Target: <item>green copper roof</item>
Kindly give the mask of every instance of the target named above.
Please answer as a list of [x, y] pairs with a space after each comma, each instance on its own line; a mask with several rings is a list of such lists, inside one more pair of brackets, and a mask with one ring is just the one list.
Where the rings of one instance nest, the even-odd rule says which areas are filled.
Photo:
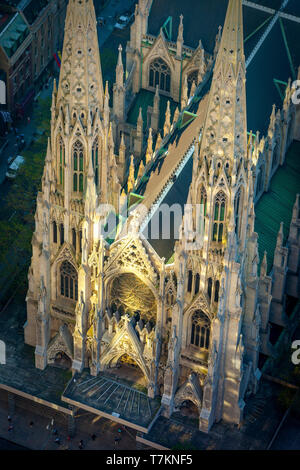
[[[136, 96], [128, 113], [127, 122], [131, 124], [136, 125], [139, 113], [139, 108], [142, 107], [142, 116], [143, 120], [144, 128], [146, 128], [147, 120], [147, 112], [148, 106], [153, 106], [154, 94], [153, 92], [143, 89], [142, 88]], [[159, 129], [162, 129], [164, 124], [167, 101], [170, 100], [171, 122], [173, 118], [175, 110], [178, 104], [170, 98], [160, 94], [159, 119]]]
[[268, 274], [272, 268], [274, 252], [276, 245], [277, 236], [281, 221], [284, 222], [283, 230], [284, 238], [283, 242], [286, 243], [288, 237], [293, 207], [296, 199], [296, 195], [300, 192], [300, 142], [293, 142], [287, 153], [285, 162], [283, 166], [279, 167], [272, 179], [269, 191], [262, 196], [255, 207], [256, 220], [255, 218], [255, 230], [259, 235], [258, 244], [260, 260], [261, 261], [266, 250], [267, 252]]

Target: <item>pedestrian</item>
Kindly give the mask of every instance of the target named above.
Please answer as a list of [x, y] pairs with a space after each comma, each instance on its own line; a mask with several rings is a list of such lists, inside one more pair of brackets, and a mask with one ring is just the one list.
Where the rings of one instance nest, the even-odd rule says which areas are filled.
[[33, 420], [32, 422], [31, 420], [29, 424], [31, 428], [32, 428], [34, 424]]
[[60, 445], [60, 439], [61, 438], [57, 437], [54, 442], [59, 445]]
[[28, 116], [27, 119], [27, 123], [30, 124], [30, 116]]
[[96, 436], [94, 432], [91, 436], [91, 437], [94, 442], [97, 436]]
[[80, 450], [83, 449], [84, 444], [83, 446], [83, 440], [81, 440], [80, 439], [79, 444], [78, 446]]
[[8, 428], [8, 431], [12, 431], [13, 430], [13, 426], [11, 423]]
[[57, 435], [58, 433], [57, 429], [53, 429], [53, 435]]
[[122, 439], [116, 436], [114, 439], [115, 443], [115, 447], [116, 446], [118, 445], [120, 440]]
[[11, 422], [11, 417], [12, 416], [8, 415], [8, 422]]

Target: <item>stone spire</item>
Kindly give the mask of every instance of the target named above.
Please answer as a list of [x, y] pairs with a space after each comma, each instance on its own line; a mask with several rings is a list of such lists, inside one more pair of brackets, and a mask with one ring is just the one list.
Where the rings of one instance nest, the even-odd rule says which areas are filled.
[[142, 109], [140, 106], [139, 111], [139, 113], [137, 121], [136, 134], [135, 138], [134, 139], [134, 152], [136, 156], [140, 156], [142, 152], [143, 144], [143, 122], [142, 113]]
[[92, 155], [90, 155], [88, 166], [87, 182], [86, 186], [85, 199], [85, 215], [92, 219], [94, 214], [95, 208], [96, 210], [97, 193], [95, 181], [95, 176], [92, 159]]
[[128, 178], [127, 185], [127, 194], [129, 194], [132, 190], [134, 186], [135, 182], [134, 173], [134, 157], [135, 156], [131, 155], [131, 158], [130, 162]]
[[114, 114], [118, 119], [120, 121], [124, 121], [125, 115], [125, 98], [124, 75], [124, 70], [122, 60], [122, 47], [120, 44], [118, 50], [119, 51], [117, 64], [116, 69], [116, 79], [115, 83], [113, 87], [113, 110]]
[[164, 131], [164, 136], [165, 138], [168, 133], [169, 135], [171, 125], [170, 116], [171, 118], [170, 106], [170, 102], [168, 99], [166, 110], [165, 116]]
[[159, 134], [158, 132], [157, 136], [155, 148], [155, 151], [158, 151], [161, 145], [162, 139], [160, 132]]
[[179, 59], [182, 55], [183, 41], [183, 16], [181, 13], [180, 17], [180, 21], [178, 31], [177, 42], [176, 55]]
[[298, 220], [299, 216], [299, 193], [298, 195], [297, 193], [296, 198], [293, 208], [292, 217], [292, 221], [296, 222]]
[[188, 88], [187, 75], [185, 75], [182, 87], [181, 96], [181, 110], [182, 110], [187, 106], [188, 100]]
[[153, 108], [151, 118], [151, 128], [155, 131], [157, 131], [159, 122], [159, 102], [160, 104], [159, 88], [157, 84], [153, 104]]
[[57, 107], [68, 102], [71, 109], [79, 109], [81, 114], [85, 110], [87, 115], [88, 110], [94, 111], [97, 107], [101, 112], [103, 109], [103, 89], [101, 65], [100, 61], [95, 12], [93, 4], [93, 0], [70, 0], [67, 9], [65, 27], [65, 32], [60, 77], [56, 103]]
[[242, 6], [241, 0], [229, 0], [227, 12], [218, 54], [216, 59], [209, 99], [208, 110], [204, 127], [201, 149], [201, 157], [206, 156], [208, 160], [211, 156], [222, 157], [228, 157], [232, 160], [247, 157], [247, 135], [246, 112], [245, 75], [245, 62], [243, 42], [243, 29]]
[[147, 143], [146, 158], [146, 165], [151, 161], [153, 152], [153, 143], [152, 134], [152, 130], [153, 129], [149, 128], [149, 134]]
[[139, 179], [143, 176], [144, 172], [144, 167], [145, 169], [144, 164], [142, 159], [140, 162], [138, 173], [138, 177]]
[[261, 264], [260, 273], [260, 277], [263, 278], [267, 275], [267, 253], [265, 250], [264, 253], [263, 259]]

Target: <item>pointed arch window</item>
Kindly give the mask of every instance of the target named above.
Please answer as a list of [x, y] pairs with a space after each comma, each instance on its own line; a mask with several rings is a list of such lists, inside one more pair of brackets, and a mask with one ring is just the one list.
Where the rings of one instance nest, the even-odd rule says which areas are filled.
[[276, 167], [279, 161], [280, 153], [280, 143], [277, 139], [273, 152], [272, 167], [273, 170]]
[[242, 189], [243, 188], [239, 187], [237, 192], [235, 196], [234, 208], [235, 210], [235, 232], [238, 237], [240, 234], [240, 224], [242, 212]]
[[76, 253], [76, 231], [73, 227], [72, 229], [72, 244], [75, 251]]
[[204, 232], [205, 226], [205, 218], [207, 211], [207, 194], [205, 189], [204, 186], [201, 186], [198, 193], [198, 200], [200, 205], [199, 218], [199, 227], [198, 229], [201, 234], [201, 230], [203, 230]]
[[188, 292], [192, 292], [192, 286], [193, 278], [193, 274], [191, 270], [189, 270], [188, 273], [188, 284], [187, 288]]
[[63, 245], [64, 241], [64, 225], [61, 223], [59, 227], [60, 235], [60, 245]]
[[190, 95], [191, 90], [193, 82], [194, 82], [197, 87], [198, 83], [198, 70], [194, 70], [187, 76], [188, 90], [188, 95]]
[[99, 151], [98, 138], [96, 138], [93, 144], [92, 149], [92, 161], [94, 170], [95, 178], [95, 182], [96, 186], [98, 186], [99, 170], [99, 160], [98, 155]]
[[212, 278], [208, 278], [208, 285], [207, 292], [209, 299], [211, 299], [212, 291]]
[[63, 188], [64, 186], [64, 175], [65, 157], [65, 149], [63, 141], [61, 137], [59, 139], [59, 144], [58, 148], [59, 152], [59, 183]]
[[215, 241], [221, 242], [223, 239], [224, 228], [224, 224], [226, 209], [226, 197], [223, 191], [220, 191], [215, 198], [214, 213], [213, 233], [212, 240]]
[[72, 149], [73, 163], [73, 191], [76, 192], [83, 192], [83, 188], [84, 166], [84, 157], [83, 144], [78, 139], [74, 144]]
[[198, 310], [194, 312], [192, 317], [191, 334], [191, 344], [201, 349], [208, 350], [210, 341], [210, 323], [209, 319], [202, 310]]
[[198, 272], [195, 277], [195, 293], [196, 295], [199, 291], [200, 283], [200, 276]]
[[215, 285], [214, 301], [217, 302], [218, 302], [219, 298], [219, 289], [220, 285], [219, 280], [216, 280]]
[[169, 67], [164, 60], [160, 58], [157, 58], [151, 62], [149, 70], [149, 86], [154, 88], [158, 85], [160, 90], [170, 92], [170, 86], [171, 72]]
[[60, 271], [60, 292], [61, 296], [74, 300], [78, 301], [78, 278], [76, 269], [67, 261], [65, 261], [61, 264]]
[[53, 234], [53, 243], [57, 243], [57, 225], [55, 221], [55, 219], [52, 224]]
[[258, 171], [257, 181], [256, 188], [256, 195], [260, 194], [263, 189], [264, 179], [265, 170], [264, 165], [261, 165]]

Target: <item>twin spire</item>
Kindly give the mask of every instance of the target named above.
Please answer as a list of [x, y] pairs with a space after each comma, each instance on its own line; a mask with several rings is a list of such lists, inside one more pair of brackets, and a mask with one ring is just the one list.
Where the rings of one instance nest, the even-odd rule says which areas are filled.
[[245, 61], [243, 43], [243, 31], [242, 0], [229, 0], [226, 17], [219, 48], [214, 68], [213, 76], [208, 105], [201, 146], [201, 161], [204, 156], [208, 159], [214, 157], [233, 161], [238, 158], [246, 158], [247, 140], [246, 105], [245, 80]]
[[87, 110], [94, 110], [97, 108], [102, 112], [104, 103], [104, 97], [99, 49], [96, 25], [96, 19], [93, 0], [70, 0], [67, 9], [65, 25], [65, 33], [59, 83], [56, 106], [60, 107], [60, 101], [65, 104], [67, 102], [71, 111], [75, 108], [87, 113]]

